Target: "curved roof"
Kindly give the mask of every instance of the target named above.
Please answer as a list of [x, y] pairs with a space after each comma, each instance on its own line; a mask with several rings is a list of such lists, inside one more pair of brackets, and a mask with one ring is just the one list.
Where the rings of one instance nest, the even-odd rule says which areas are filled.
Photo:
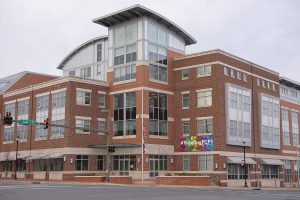
[[180, 27], [173, 22], [161, 15], [149, 9], [138, 4], [121, 10], [92, 20], [95, 23], [108, 27], [115, 25], [115, 24], [124, 22], [129, 20], [133, 18], [136, 18], [144, 16], [150, 17], [156, 20], [165, 25], [170, 29], [174, 31], [179, 35], [185, 40], [185, 44], [188, 45], [195, 44], [197, 41], [190, 35]]
[[108, 38], [108, 36], [106, 35], [104, 36], [100, 36], [92, 39], [85, 42], [79, 46], [77, 47], [73, 50], [61, 61], [57, 67], [57, 69], [62, 69], [64, 65], [67, 61], [69, 61], [70, 58], [80, 50], [86, 46], [94, 43], [100, 40]]

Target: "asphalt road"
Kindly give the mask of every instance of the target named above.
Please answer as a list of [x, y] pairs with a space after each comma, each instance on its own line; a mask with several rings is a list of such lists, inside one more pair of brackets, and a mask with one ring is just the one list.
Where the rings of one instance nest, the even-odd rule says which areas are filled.
[[245, 190], [215, 189], [179, 188], [157, 187], [125, 186], [99, 185], [95, 186], [91, 185], [47, 185], [43, 184], [39, 185], [35, 184], [0, 184], [0, 200], [190, 200], [248, 200], [300, 200], [300, 191], [269, 190], [261, 190], [261, 191]]

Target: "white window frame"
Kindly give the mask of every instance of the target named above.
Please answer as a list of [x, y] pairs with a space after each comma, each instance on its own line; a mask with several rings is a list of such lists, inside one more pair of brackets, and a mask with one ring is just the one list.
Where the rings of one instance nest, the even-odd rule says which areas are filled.
[[[209, 89], [197, 90], [196, 89], [197, 95], [197, 108], [212, 107], [213, 103], [213, 99], [212, 88], [207, 88]], [[200, 98], [204, 98], [204, 102], [203, 100], [204, 104], [202, 105], [200, 105], [200, 101], [199, 100]], [[204, 92], [204, 96], [200, 96], [201, 92], [203, 94]], [[206, 95], [209, 91], [210, 95]], [[208, 98], [210, 97], [210, 102]]]

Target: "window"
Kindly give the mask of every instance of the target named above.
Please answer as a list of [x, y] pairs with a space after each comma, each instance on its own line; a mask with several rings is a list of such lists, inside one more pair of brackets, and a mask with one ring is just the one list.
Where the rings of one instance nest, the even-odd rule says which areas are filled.
[[85, 78], [91, 78], [91, 67], [88, 67], [80, 69], [80, 77]]
[[15, 118], [15, 107], [16, 107], [15, 103], [8, 103], [10, 104], [5, 104], [5, 113], [10, 112], [11, 114], [11, 118], [12, 116], [14, 120]]
[[28, 137], [28, 126], [17, 126], [17, 136], [18, 136], [20, 140], [26, 140]]
[[[21, 100], [23, 101], [19, 101], [18, 104], [18, 116], [23, 115], [28, 115], [29, 107], [29, 100]], [[18, 119], [20, 119], [19, 116]]]
[[278, 179], [279, 177], [279, 166], [275, 165], [267, 165], [263, 164], [262, 166], [261, 164], [261, 175], [262, 179]]
[[114, 43], [115, 47], [114, 52], [114, 64], [115, 66], [124, 64], [125, 63], [135, 62], [137, 57], [136, 45], [135, 43], [137, 39], [137, 25], [138, 24], [134, 23], [122, 27], [116, 28], [114, 31]]
[[291, 181], [291, 162], [290, 160], [286, 160], [284, 161], [285, 165], [284, 167], [285, 173], [285, 178], [284, 178], [286, 183], [290, 183]]
[[[51, 123], [57, 125], [65, 125], [65, 98], [66, 94], [65, 91], [60, 92], [52, 93], [52, 112]], [[51, 133], [52, 137], [60, 137], [64, 136], [64, 128], [62, 127], [51, 126]]]
[[208, 66], [202, 66], [197, 68], [197, 77], [211, 76], [211, 65], [206, 65]]
[[183, 158], [183, 171], [190, 171], [190, 159], [189, 155], [184, 155]]
[[47, 171], [47, 167], [46, 160], [42, 159], [38, 159], [40, 160], [34, 160], [33, 163], [34, 161], [33, 167], [33, 171]]
[[14, 138], [14, 127], [4, 127], [4, 133], [3, 142], [13, 142]]
[[54, 158], [56, 159], [51, 159], [49, 160], [50, 166], [50, 171], [63, 171], [63, 165], [64, 163], [63, 158]]
[[248, 81], [248, 77], [247, 74], [243, 74], [243, 79], [246, 83]]
[[185, 80], [189, 78], [189, 69], [184, 69], [180, 72], [182, 72], [182, 80]]
[[189, 106], [189, 93], [183, 93], [182, 96], [182, 108], [188, 108]]
[[227, 117], [227, 135], [226, 133], [227, 140], [227, 144], [236, 145], [241, 145], [244, 140], [248, 146], [251, 145], [251, 107], [251, 90], [246, 88], [230, 84], [226, 84], [226, 105], [228, 112], [226, 113]]
[[76, 101], [77, 105], [91, 105], [91, 94], [90, 90], [89, 92], [77, 90], [76, 93]]
[[99, 171], [103, 171], [104, 169], [104, 156], [102, 155], [98, 155], [97, 158], [97, 170]]
[[266, 86], [265, 82], [266, 81], [262, 80], [262, 85], [264, 89]]
[[101, 76], [102, 74], [102, 66], [101, 65], [97, 65], [97, 76]]
[[100, 121], [99, 119], [98, 124], [98, 134], [104, 133], [105, 129], [105, 121], [100, 120], [102, 121]]
[[283, 142], [285, 145], [289, 145], [290, 144], [290, 140], [289, 125], [289, 111], [286, 109], [282, 109], [282, 121], [283, 137]]
[[97, 45], [97, 62], [102, 61], [102, 50], [103, 52], [102, 47], [102, 43], [98, 44]]
[[255, 79], [257, 80], [257, 86], [258, 86], [262, 85], [260, 83], [260, 79], [259, 78]]
[[299, 175], [300, 169], [300, 160], [296, 161], [294, 161], [294, 170], [295, 178], [295, 182], [298, 182], [298, 178], [300, 181], [299, 177], [300, 179], [300, 173]]
[[70, 71], [69, 72], [69, 76], [71, 77], [75, 77], [75, 75], [76, 75], [74, 70]]
[[12, 171], [13, 161], [10, 161], [6, 160], [2, 162], [2, 172], [5, 172]]
[[297, 92], [292, 90], [290, 90], [290, 92], [291, 96], [297, 98], [298, 96]]
[[167, 156], [165, 155], [149, 155], [150, 171], [150, 178], [151, 176], [151, 171], [167, 171]]
[[230, 71], [231, 71], [231, 77], [234, 78], [235, 78], [235, 72], [232, 68]]
[[150, 135], [167, 136], [168, 131], [168, 127], [167, 102], [167, 95], [165, 94], [153, 92], [149, 92], [149, 133]]
[[76, 130], [76, 133], [89, 133], [90, 131], [90, 119], [84, 119], [76, 118], [76, 128], [78, 128], [77, 127], [81, 129], [77, 129]]
[[280, 147], [280, 120], [279, 99], [274, 97], [263, 94], [260, 95], [261, 101], [260, 106], [261, 106], [260, 110], [261, 110], [261, 122], [261, 137], [260, 135], [261, 143], [260, 141], [261, 147], [279, 149]]
[[273, 91], [276, 91], [276, 86], [273, 82], [272, 87]]
[[17, 167], [16, 165], [17, 169], [16, 167], [17, 170], [15, 171], [21, 172], [25, 172], [26, 170], [26, 160], [21, 160], [21, 159], [17, 161]]
[[213, 133], [213, 119], [211, 116], [210, 118], [198, 119], [197, 122], [197, 130], [198, 134], [202, 134]]
[[75, 162], [75, 170], [78, 171], [85, 171], [89, 170], [89, 160], [88, 155], [76, 155]]
[[98, 94], [98, 105], [101, 107], [105, 107], [105, 94], [99, 93]]
[[241, 72], [237, 71], [237, 77], [240, 81], [241, 80], [241, 76], [242, 76]]
[[128, 175], [129, 171], [135, 171], [136, 169], [136, 156], [134, 155], [116, 155], [118, 156], [113, 156], [112, 161], [113, 159], [113, 171], [119, 171], [121, 175]]
[[115, 67], [114, 70], [114, 81], [117, 82], [128, 80], [135, 79], [136, 77], [136, 66], [135, 64], [131, 64], [133, 65], [119, 66]]
[[292, 111], [292, 122], [293, 138], [293, 142], [294, 146], [300, 145], [299, 144], [299, 123], [298, 125], [299, 121], [298, 122], [299, 118], [298, 112], [296, 112]]
[[165, 31], [160, 27], [154, 24], [150, 23], [148, 23], [148, 39], [152, 42], [157, 43], [163, 45], [167, 45], [167, 35], [166, 31]]
[[137, 134], [136, 133], [136, 93], [134, 92], [129, 92], [131, 93], [126, 93], [118, 94], [114, 95], [114, 136], [133, 135]]
[[208, 107], [212, 106], [212, 92], [211, 90], [207, 90], [205, 91], [201, 91], [197, 92], [197, 107]]
[[224, 67], [224, 75], [229, 76], [229, 71], [228, 67]]
[[188, 121], [182, 121], [182, 131], [183, 135], [189, 135], [190, 133], [190, 122]]
[[149, 79], [157, 80], [167, 82], [167, 49], [165, 48], [154, 45], [149, 45], [149, 59], [150, 63], [149, 74]]
[[283, 87], [280, 87], [281, 93], [281, 94], [286, 95], [288, 95], [288, 89]]
[[213, 169], [213, 155], [199, 155], [198, 158], [198, 170], [201, 171], [213, 171], [214, 167]]
[[[45, 118], [48, 118], [49, 97], [49, 95], [42, 95], [44, 96], [40, 96], [36, 97], [36, 122], [44, 122]], [[48, 129], [44, 129], [44, 127], [42, 126], [35, 126], [35, 137], [36, 139], [41, 138], [46, 139], [48, 135]]]
[[[227, 172], [228, 180], [237, 179], [245, 179], [245, 167], [242, 167], [241, 164], [227, 164]], [[250, 166], [249, 168], [250, 165], [247, 165], [247, 168], [246, 179], [248, 179], [249, 170]]]

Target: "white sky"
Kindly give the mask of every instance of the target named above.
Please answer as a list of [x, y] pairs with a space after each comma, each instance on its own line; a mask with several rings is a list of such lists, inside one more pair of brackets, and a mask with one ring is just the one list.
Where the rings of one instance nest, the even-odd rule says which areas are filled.
[[60, 61], [72, 50], [84, 42], [98, 36], [107, 34], [107, 28], [91, 22], [93, 19], [136, 4], [140, 4], [159, 13], [168, 18], [180, 26], [194, 37], [199, 43], [187, 47], [187, 53], [194, 53], [218, 48], [278, 72], [282, 75], [300, 82], [300, 0], [146, 0], [48, 0], [0, 0], [0, 78], [26, 70], [31, 71], [56, 75], [62, 75], [61, 71], [56, 69]]

